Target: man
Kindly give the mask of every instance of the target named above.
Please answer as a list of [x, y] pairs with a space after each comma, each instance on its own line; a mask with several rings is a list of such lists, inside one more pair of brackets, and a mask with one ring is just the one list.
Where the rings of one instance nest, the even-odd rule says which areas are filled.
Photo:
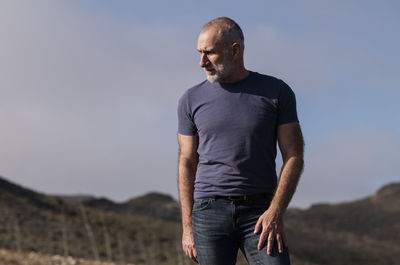
[[[231, 18], [221, 17], [208, 22], [203, 28], [198, 38], [197, 50], [200, 54], [200, 65], [206, 72], [207, 80], [187, 90], [179, 100], [178, 113], [179, 126], [178, 131], [179, 153], [178, 180], [182, 217], [183, 232], [182, 243], [185, 254], [202, 265], [235, 265], [238, 248], [242, 250], [249, 264], [290, 264], [289, 255], [283, 227], [283, 216], [297, 185], [303, 166], [303, 140], [297, 116], [295, 97], [291, 89], [282, 81], [273, 77], [246, 70], [243, 61], [244, 37], [240, 28]], [[282, 154], [283, 164], [278, 183], [275, 167], [276, 147], [277, 140]]]

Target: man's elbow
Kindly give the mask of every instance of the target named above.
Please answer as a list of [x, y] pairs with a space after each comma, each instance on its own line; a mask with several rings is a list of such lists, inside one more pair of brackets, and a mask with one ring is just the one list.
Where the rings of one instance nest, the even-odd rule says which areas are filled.
[[283, 162], [285, 163], [290, 160], [295, 160], [304, 163], [304, 153], [303, 148], [294, 148], [290, 150], [281, 150], [282, 158]]
[[179, 157], [179, 163], [180, 165], [189, 166], [197, 165], [198, 161], [198, 156], [194, 155], [188, 155], [180, 154]]
[[287, 162], [295, 163], [299, 165], [304, 165], [304, 157], [301, 155], [291, 155], [289, 156], [285, 159], [283, 159], [284, 163], [289, 163]]

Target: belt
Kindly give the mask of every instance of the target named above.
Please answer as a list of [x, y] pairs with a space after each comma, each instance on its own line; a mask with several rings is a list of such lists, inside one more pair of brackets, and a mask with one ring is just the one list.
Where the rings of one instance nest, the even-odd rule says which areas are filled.
[[237, 196], [220, 196], [218, 195], [213, 197], [216, 199], [223, 199], [235, 201], [236, 200], [244, 200], [242, 201], [248, 200], [265, 199], [272, 199], [273, 195], [272, 193], [264, 193], [260, 194], [245, 195]]

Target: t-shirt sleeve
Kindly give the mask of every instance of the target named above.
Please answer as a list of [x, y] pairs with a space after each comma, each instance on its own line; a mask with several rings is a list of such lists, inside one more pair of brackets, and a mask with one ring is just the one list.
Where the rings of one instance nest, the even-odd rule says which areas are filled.
[[279, 106], [278, 125], [281, 125], [287, 123], [295, 122], [299, 122], [297, 114], [296, 103], [296, 98], [294, 93], [290, 87], [285, 83], [282, 80], [282, 84], [279, 96]]
[[189, 95], [188, 91], [185, 92], [183, 96], [179, 99], [177, 112], [178, 116], [178, 133], [184, 135], [196, 135], [197, 133], [197, 128], [194, 122], [192, 112], [190, 108], [189, 101]]

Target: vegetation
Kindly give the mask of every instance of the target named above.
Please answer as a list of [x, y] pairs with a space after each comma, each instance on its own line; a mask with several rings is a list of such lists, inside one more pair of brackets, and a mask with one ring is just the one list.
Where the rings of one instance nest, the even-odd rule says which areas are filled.
[[[27, 257], [41, 254], [47, 261], [56, 254], [61, 263], [61, 258], [70, 259], [84, 258], [93, 261], [86, 264], [100, 264], [104, 262], [123, 264], [127, 263], [136, 264], [186, 265], [194, 263], [184, 256], [180, 246], [181, 228], [177, 214], [177, 203], [164, 195], [151, 194], [120, 204], [104, 199], [98, 199], [88, 196], [73, 198], [44, 195], [19, 186], [0, 178], [0, 248], [0, 264], [24, 264], [16, 262], [7, 262], [1, 253], [12, 253], [13, 257], [20, 255]], [[374, 196], [359, 201], [334, 205], [316, 205], [307, 210], [290, 209], [286, 216], [286, 229], [292, 256], [292, 264], [297, 265], [364, 264], [398, 264], [400, 257], [400, 184], [393, 184], [382, 189]], [[246, 264], [241, 254], [237, 264], [242, 265]], [[33, 262], [27, 264], [59, 264], [57, 263], [37, 263]]]

